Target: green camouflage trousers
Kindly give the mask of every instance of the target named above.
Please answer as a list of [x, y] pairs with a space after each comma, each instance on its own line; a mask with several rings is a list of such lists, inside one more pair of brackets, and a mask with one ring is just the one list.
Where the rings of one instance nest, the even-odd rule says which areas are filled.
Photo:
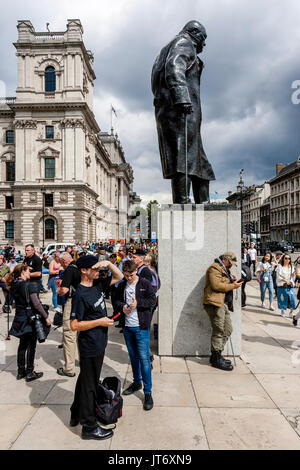
[[224, 348], [232, 332], [232, 325], [230, 316], [230, 312], [226, 304], [220, 307], [209, 305], [204, 305], [204, 308], [208, 315], [210, 319], [212, 327], [211, 348], [212, 351], [223, 351]]

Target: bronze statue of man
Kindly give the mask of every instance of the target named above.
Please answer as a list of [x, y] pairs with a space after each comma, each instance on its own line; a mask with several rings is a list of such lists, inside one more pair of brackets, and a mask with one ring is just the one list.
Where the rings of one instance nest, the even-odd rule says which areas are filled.
[[200, 97], [200, 79], [204, 63], [197, 56], [203, 49], [207, 35], [204, 27], [197, 21], [189, 21], [175, 38], [164, 47], [156, 59], [152, 71], [152, 90], [154, 97], [154, 102], [158, 136], [163, 175], [164, 179], [171, 179], [173, 203], [186, 204], [190, 202], [189, 196], [191, 184], [192, 186], [195, 203], [199, 204], [203, 202], [209, 201], [209, 181], [215, 180], [215, 175], [204, 151], [200, 131], [202, 117]]

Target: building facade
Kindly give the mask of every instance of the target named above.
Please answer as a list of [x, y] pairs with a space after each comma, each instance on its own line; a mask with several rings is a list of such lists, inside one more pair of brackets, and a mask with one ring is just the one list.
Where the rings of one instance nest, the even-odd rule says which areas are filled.
[[46, 33], [36, 32], [30, 21], [18, 21], [18, 40], [14, 44], [18, 61], [18, 82], [15, 98], [2, 98], [0, 104], [0, 221], [0, 243], [13, 243], [19, 248], [30, 242], [41, 246], [53, 241], [76, 243], [82, 241], [127, 238], [129, 208], [132, 198], [133, 170], [127, 162], [117, 135], [101, 132], [93, 112], [93, 90], [96, 77], [93, 68], [93, 54], [84, 47], [81, 21], [68, 19], [66, 32]]
[[287, 165], [281, 164], [276, 164], [276, 176], [269, 181], [271, 190], [270, 200], [271, 208], [271, 219], [270, 223], [271, 239], [273, 241], [278, 241], [285, 240], [300, 243], [300, 155], [297, 160]]
[[227, 201], [231, 204], [235, 205], [236, 209], [241, 211], [241, 219], [242, 237], [246, 239], [248, 235], [252, 239], [257, 236], [260, 237], [262, 228], [261, 225], [261, 207], [270, 194], [270, 186], [268, 182], [266, 182], [262, 185], [253, 185], [249, 187], [245, 186], [241, 175], [236, 191], [228, 193]]

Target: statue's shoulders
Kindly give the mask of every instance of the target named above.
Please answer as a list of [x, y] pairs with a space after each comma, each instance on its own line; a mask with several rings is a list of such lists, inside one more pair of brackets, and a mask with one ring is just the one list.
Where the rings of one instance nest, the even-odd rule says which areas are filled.
[[194, 48], [193, 43], [190, 37], [187, 33], [179, 33], [171, 42], [173, 47], [177, 47], [175, 46], [182, 47], [190, 48], [193, 50]]

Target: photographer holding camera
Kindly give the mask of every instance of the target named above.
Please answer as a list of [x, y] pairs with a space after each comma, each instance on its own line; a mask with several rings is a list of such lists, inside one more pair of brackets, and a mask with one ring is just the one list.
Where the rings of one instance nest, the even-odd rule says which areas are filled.
[[[41, 337], [44, 332], [40, 320], [41, 317], [43, 321], [50, 328], [51, 322], [38, 297], [39, 288], [37, 284], [30, 282], [30, 266], [23, 264], [19, 264], [14, 269], [7, 277], [6, 282], [7, 287], [10, 291], [16, 303], [16, 310], [14, 319], [9, 334], [20, 338], [20, 342], [17, 355], [18, 372], [17, 377], [17, 381], [26, 377], [27, 382], [35, 380], [43, 376], [42, 372], [38, 373], [34, 371], [34, 362], [37, 339], [41, 342], [45, 341], [45, 336]], [[28, 314], [30, 311], [30, 317]]]
[[[99, 262], [96, 256], [86, 255], [78, 259], [76, 263], [81, 276], [81, 281], [73, 297], [70, 324], [72, 331], [79, 332], [78, 343], [80, 358], [80, 373], [77, 380], [75, 391], [74, 401], [71, 407], [71, 417], [70, 426], [82, 425], [82, 439], [109, 439], [113, 434], [112, 430], [104, 429], [98, 425], [96, 417], [96, 401], [98, 385], [107, 341], [107, 327], [112, 326], [114, 322], [107, 315], [104, 294], [107, 287], [114, 284], [123, 278], [123, 274], [113, 264], [106, 260]], [[111, 276], [103, 277], [100, 272], [105, 268], [111, 272]]]

